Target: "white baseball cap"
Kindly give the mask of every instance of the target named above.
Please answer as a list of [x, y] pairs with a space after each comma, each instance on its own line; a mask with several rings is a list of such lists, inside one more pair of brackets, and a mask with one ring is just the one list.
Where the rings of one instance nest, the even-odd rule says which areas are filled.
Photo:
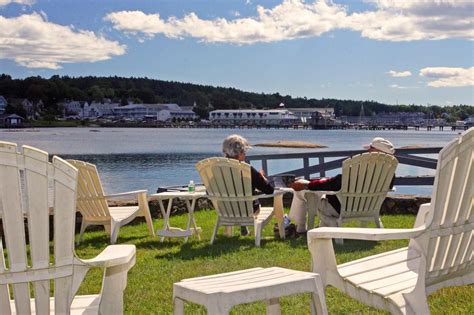
[[362, 146], [366, 149], [374, 148], [375, 149], [382, 152], [389, 154], [394, 154], [395, 150], [393, 144], [389, 141], [383, 138], [379, 137], [375, 137], [370, 144]]

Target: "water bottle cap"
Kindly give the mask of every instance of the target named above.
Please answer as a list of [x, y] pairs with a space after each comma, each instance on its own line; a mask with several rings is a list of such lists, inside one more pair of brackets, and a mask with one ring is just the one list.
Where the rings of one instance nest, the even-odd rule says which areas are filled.
[[190, 184], [194, 184], [194, 181], [192, 180], [190, 180]]

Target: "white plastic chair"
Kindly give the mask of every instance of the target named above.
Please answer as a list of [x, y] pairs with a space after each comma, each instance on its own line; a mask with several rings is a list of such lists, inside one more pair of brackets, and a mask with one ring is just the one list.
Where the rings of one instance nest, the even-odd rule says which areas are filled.
[[[23, 146], [23, 153], [17, 152], [17, 144], [0, 141], [0, 210], [6, 249], [0, 244], [0, 314], [99, 314], [123, 314], [123, 292], [127, 283], [127, 272], [135, 263], [135, 245], [109, 246], [95, 258], [82, 260], [75, 255], [74, 248], [75, 210], [76, 205], [77, 169], [55, 155], [52, 163], [48, 163], [48, 153], [28, 146]], [[104, 269], [102, 289], [100, 294], [80, 296], [75, 295], [85, 275], [91, 267], [100, 267]], [[50, 249], [49, 235], [50, 237], [48, 194], [48, 183], [52, 187], [54, 224], [54, 250]], [[26, 240], [25, 225], [27, 226], [29, 238]], [[54, 297], [50, 297], [50, 291], [54, 291]]]
[[[346, 222], [354, 220], [360, 221], [362, 226], [366, 226], [366, 222], [375, 222], [377, 227], [383, 228], [379, 213], [383, 202], [388, 194], [391, 190], [390, 185], [395, 173], [398, 163], [397, 159], [393, 156], [384, 153], [374, 152], [356, 155], [345, 160], [342, 167], [342, 182], [340, 191], [334, 193], [337, 197], [341, 204], [340, 214], [336, 225], [341, 226]], [[320, 196], [320, 192], [307, 192], [305, 196], [307, 200], [309, 209], [308, 218], [310, 227], [314, 227], [314, 217]], [[342, 244], [342, 239], [337, 241]]]
[[[207, 190], [208, 196], [217, 212], [218, 216], [217, 220], [211, 240], [212, 245], [220, 226], [254, 226], [255, 234], [255, 242], [256, 246], [260, 246], [262, 229], [270, 221], [275, 213], [280, 230], [280, 237], [284, 238], [284, 230], [282, 229], [283, 217], [283, 205], [282, 198], [284, 191], [276, 191], [271, 195], [252, 195], [251, 174], [251, 169], [249, 164], [233, 159], [215, 157], [203, 160], [197, 163], [196, 167]], [[261, 207], [259, 213], [254, 216], [253, 201], [262, 198], [270, 198], [274, 198], [274, 203], [273, 207]]]
[[[471, 128], [460, 137], [452, 141], [440, 151], [437, 167], [431, 203], [422, 205], [418, 213], [414, 228], [410, 229], [333, 228], [319, 228], [308, 231], [308, 246], [312, 256], [313, 271], [320, 274], [324, 285], [335, 286], [352, 297], [366, 304], [397, 314], [429, 314], [429, 308], [426, 296], [443, 287], [472, 284], [474, 280], [473, 240], [474, 218], [474, 128]], [[331, 238], [342, 238], [378, 241], [396, 239], [411, 239], [408, 247], [353, 261], [337, 266]]]
[[[117, 240], [120, 228], [129, 223], [138, 216], [144, 216], [146, 220], [149, 232], [151, 236], [155, 236], [152, 220], [149, 209], [147, 197], [147, 190], [133, 191], [115, 194], [105, 195], [96, 166], [92, 164], [76, 160], [69, 160], [67, 161], [77, 168], [79, 172], [78, 191], [77, 198], [77, 207], [82, 216], [82, 222], [79, 241], [82, 240], [83, 234], [88, 226], [93, 225], [103, 225], [108, 234], [109, 232], [111, 244], [115, 244]], [[126, 196], [134, 196], [138, 202], [138, 206], [130, 206], [114, 207], [108, 206], [107, 200]]]

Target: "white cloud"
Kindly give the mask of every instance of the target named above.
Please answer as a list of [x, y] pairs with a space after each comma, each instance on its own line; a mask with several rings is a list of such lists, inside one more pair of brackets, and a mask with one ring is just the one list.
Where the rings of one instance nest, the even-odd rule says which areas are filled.
[[474, 39], [474, 30], [472, 26], [474, 21], [474, 1], [445, 0], [404, 1], [392, 0], [370, 0], [366, 2], [373, 3], [377, 9], [376, 11], [370, 11], [352, 14], [347, 20], [347, 27], [353, 30], [360, 31], [362, 36], [372, 39], [394, 41], [431, 40], [438, 40], [452, 38], [468, 39], [470, 40]]
[[94, 32], [82, 30], [76, 30], [70, 26], [64, 26], [48, 22], [45, 16], [37, 13], [28, 15], [22, 15], [18, 17], [10, 18], [0, 17], [0, 59], [9, 59], [13, 60], [17, 63], [28, 68], [39, 68], [56, 69], [61, 68], [61, 64], [67, 63], [88, 62], [93, 62], [110, 59], [111, 57], [124, 54], [126, 46], [122, 45], [115, 41], [108, 40], [101, 36], [97, 36]]
[[406, 89], [409, 87], [403, 86], [401, 86], [397, 84], [393, 84], [389, 86], [391, 88], [402, 89]]
[[405, 86], [396, 84], [392, 84], [388, 86], [391, 88], [398, 89], [418, 89], [421, 87], [417, 86]]
[[136, 34], [141, 33], [149, 37], [153, 37], [157, 34], [162, 34], [170, 38], [193, 37], [205, 42], [220, 43], [247, 44], [259, 42], [269, 42], [308, 37], [317, 37], [324, 33], [339, 27], [341, 22], [346, 18], [345, 7], [321, 0], [308, 4], [300, 0], [287, 0], [271, 9], [267, 9], [261, 6], [257, 6], [257, 16], [229, 20], [222, 18], [211, 20], [200, 19], [195, 13], [189, 13], [180, 19], [173, 17], [162, 19], [159, 14], [146, 14], [140, 11], [123, 11], [110, 13], [104, 19], [111, 22], [114, 28], [128, 34]]
[[409, 71], [402, 71], [398, 72], [393, 70], [391, 70], [387, 73], [391, 76], [394, 77], [408, 77], [412, 75], [413, 74]]
[[420, 70], [420, 75], [434, 80], [427, 83], [428, 86], [439, 88], [440, 87], [459, 87], [474, 86], [474, 67], [466, 68], [442, 67], [428, 67]]
[[373, 10], [347, 14], [347, 7], [328, 0], [315, 0], [307, 3], [302, 0], [283, 0], [282, 3], [272, 8], [257, 7], [257, 15], [250, 17], [238, 17], [234, 19], [219, 18], [206, 20], [199, 17], [196, 13], [192, 12], [181, 18], [173, 16], [163, 20], [159, 14], [147, 14], [141, 11], [122, 11], [109, 13], [104, 19], [111, 22], [114, 28], [128, 34], [143, 34], [150, 38], [158, 34], [171, 38], [193, 37], [205, 42], [220, 43], [249, 44], [260, 42], [270, 42], [320, 36], [329, 31], [339, 29], [346, 29], [360, 32], [363, 37], [379, 40], [394, 41], [435, 40], [454, 38], [474, 40], [474, 14], [474, 1], [442, 0], [409, 1], [387, 0], [366, 0], [373, 5]]
[[25, 5], [31, 6], [32, 5], [35, 3], [35, 0], [0, 0], [0, 7], [5, 6], [11, 3], [15, 3]]

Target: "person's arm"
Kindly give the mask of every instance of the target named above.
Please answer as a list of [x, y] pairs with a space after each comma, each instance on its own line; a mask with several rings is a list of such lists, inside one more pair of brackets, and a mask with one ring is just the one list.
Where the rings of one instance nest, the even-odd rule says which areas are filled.
[[274, 192], [274, 188], [262, 174], [258, 172], [255, 168], [251, 167], [251, 169], [252, 189], [256, 189], [266, 194], [271, 194]]
[[339, 174], [339, 175], [332, 177], [317, 179], [313, 180], [307, 185], [309, 190], [316, 191], [337, 191], [341, 189], [342, 181], [342, 175]]

